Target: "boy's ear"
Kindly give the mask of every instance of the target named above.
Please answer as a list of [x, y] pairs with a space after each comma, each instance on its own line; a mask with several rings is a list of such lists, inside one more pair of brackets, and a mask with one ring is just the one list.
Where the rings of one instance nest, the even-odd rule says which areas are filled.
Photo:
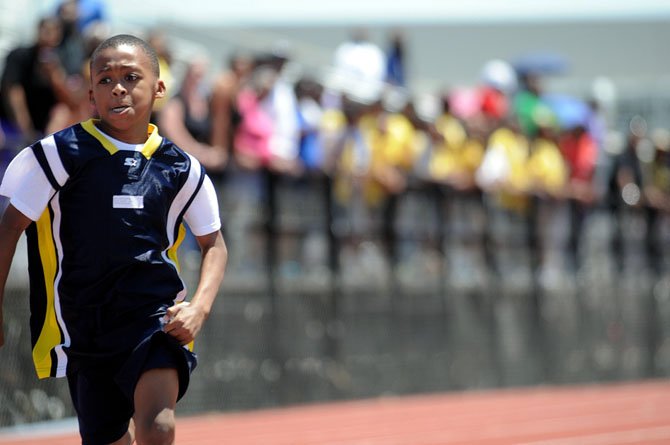
[[165, 97], [166, 93], [166, 86], [164, 81], [160, 79], [157, 80], [155, 98], [161, 98]]

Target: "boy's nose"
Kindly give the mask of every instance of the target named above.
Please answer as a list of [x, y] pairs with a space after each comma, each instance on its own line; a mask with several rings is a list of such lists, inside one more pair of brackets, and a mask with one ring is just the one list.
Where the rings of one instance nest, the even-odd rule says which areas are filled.
[[116, 95], [124, 95], [128, 92], [127, 91], [124, 86], [120, 83], [117, 83], [114, 87], [112, 91], [113, 94]]

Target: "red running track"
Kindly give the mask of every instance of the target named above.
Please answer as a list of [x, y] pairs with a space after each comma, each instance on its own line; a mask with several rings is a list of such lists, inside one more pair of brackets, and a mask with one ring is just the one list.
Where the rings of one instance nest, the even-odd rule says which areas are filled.
[[[266, 445], [430, 445], [501, 445], [506, 444], [543, 445], [569, 445], [670, 444], [670, 380], [578, 387], [542, 387], [538, 388], [454, 393], [354, 401], [235, 413], [211, 414], [194, 417], [180, 417], [177, 422], [177, 445], [261, 444]], [[0, 444], [27, 445], [70, 445], [79, 443], [77, 432], [50, 434], [40, 432], [30, 436], [24, 433], [0, 434]]]

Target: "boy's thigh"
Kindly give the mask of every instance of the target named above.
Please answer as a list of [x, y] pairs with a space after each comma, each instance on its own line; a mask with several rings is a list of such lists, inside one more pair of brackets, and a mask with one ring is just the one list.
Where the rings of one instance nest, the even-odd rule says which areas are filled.
[[179, 382], [177, 370], [173, 368], [155, 368], [145, 371], [141, 376], [135, 390], [135, 411], [134, 418], [138, 427], [154, 422], [162, 415], [169, 415], [171, 420], [173, 418], [179, 390]]
[[[188, 371], [184, 377], [185, 368], [184, 357], [180, 347], [170, 343], [166, 336], [159, 335], [152, 338], [151, 342], [143, 362], [142, 370], [137, 382], [134, 392], [135, 412], [134, 416], [137, 426], [141, 427], [156, 420], [159, 415], [168, 413], [172, 416], [183, 385], [188, 385]], [[182, 382], [185, 377], [186, 382]]]
[[109, 444], [121, 439], [128, 430], [129, 422], [133, 414], [133, 405], [114, 382], [113, 369], [97, 368], [95, 369], [81, 369], [68, 376], [69, 387], [74, 407], [77, 413], [79, 428], [83, 445]]
[[[197, 360], [196, 355], [183, 347], [174, 339], [163, 332], [154, 334], [149, 342], [146, 354], [141, 359], [142, 366], [140, 375], [137, 376], [136, 381], [139, 385], [144, 375], [153, 370], [171, 370], [171, 372], [165, 373], [150, 373], [149, 377], [151, 381], [158, 380], [164, 385], [163, 391], [176, 389], [176, 398], [175, 402], [182, 398], [188, 388], [190, 380], [190, 374], [197, 365]], [[137, 395], [135, 392], [135, 399], [137, 403]]]

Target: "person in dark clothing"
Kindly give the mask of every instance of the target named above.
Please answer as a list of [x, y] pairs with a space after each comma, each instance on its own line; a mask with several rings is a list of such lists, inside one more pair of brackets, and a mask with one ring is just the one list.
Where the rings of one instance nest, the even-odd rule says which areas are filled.
[[188, 67], [178, 93], [169, 99], [159, 113], [159, 121], [165, 135], [176, 143], [186, 151], [196, 157], [205, 168], [209, 175], [220, 174], [225, 167], [228, 159], [228, 151], [222, 146], [215, 146], [211, 144], [212, 138], [212, 123], [210, 109], [210, 99], [203, 91], [202, 85], [204, 81], [207, 68], [207, 64], [204, 58], [195, 58]]
[[[5, 285], [19, 238], [26, 232], [29, 259], [32, 356], [38, 377], [66, 377], [84, 445], [125, 445], [133, 443], [158, 444], [175, 443], [175, 406], [185, 392], [197, 360], [191, 345], [208, 317], [222, 281], [228, 254], [222, 235], [216, 191], [198, 160], [161, 135], [155, 125], [149, 123], [154, 101], [166, 93], [155, 51], [144, 41], [132, 35], [116, 35], [104, 41], [92, 54], [90, 98], [100, 119], [90, 119], [40, 139], [21, 151], [12, 161], [0, 185], [0, 193], [11, 200], [0, 221], [0, 348], [4, 343], [2, 308]], [[201, 274], [192, 296], [186, 301], [188, 292], [180, 275], [177, 251], [183, 236], [185, 222], [191, 227], [201, 251]]]
[[38, 27], [38, 34], [36, 42], [30, 46], [14, 48], [7, 56], [1, 83], [3, 103], [6, 119], [24, 141], [31, 140], [44, 134], [49, 122], [51, 110], [60, 100], [65, 98], [67, 94], [61, 73], [62, 68], [60, 58], [57, 51], [57, 47], [62, 38], [62, 27], [60, 21], [56, 18], [49, 17], [40, 20]]
[[626, 141], [621, 152], [615, 155], [612, 159], [609, 177], [607, 181], [607, 204], [611, 213], [614, 227], [611, 243], [612, 250], [619, 269], [624, 267], [624, 248], [623, 244], [624, 238], [622, 227], [622, 220], [624, 209], [641, 208], [643, 199], [642, 193], [643, 183], [643, 170], [637, 152], [646, 144], [650, 143], [647, 137], [647, 122], [640, 116], [634, 116], [629, 123]]
[[77, 0], [64, 0], [59, 6], [57, 12], [57, 16], [61, 23], [62, 29], [62, 38], [57, 48], [58, 53], [64, 70], [70, 76], [72, 75], [81, 76], [82, 71], [86, 56], [86, 49], [85, 40], [78, 27], [78, 18], [79, 14]]

